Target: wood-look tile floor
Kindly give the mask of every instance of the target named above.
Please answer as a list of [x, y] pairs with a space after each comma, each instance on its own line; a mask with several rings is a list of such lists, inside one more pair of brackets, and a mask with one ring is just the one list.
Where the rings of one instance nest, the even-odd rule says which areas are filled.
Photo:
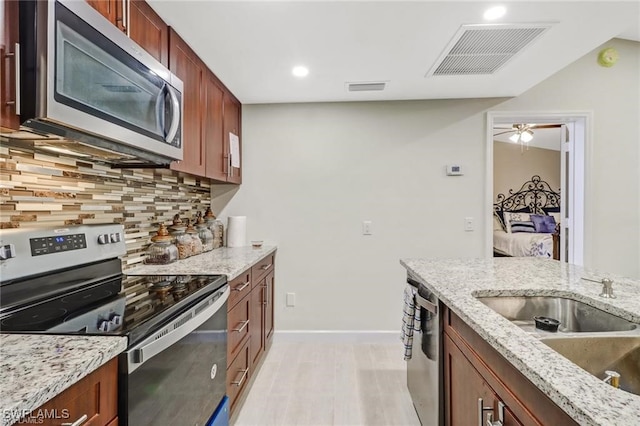
[[403, 347], [399, 339], [396, 343], [355, 343], [341, 342], [333, 343], [289, 342], [276, 339], [271, 348], [235, 421], [235, 426], [255, 426], [270, 425], [279, 426], [326, 425], [405, 426], [420, 425], [406, 386], [406, 364], [403, 358]]

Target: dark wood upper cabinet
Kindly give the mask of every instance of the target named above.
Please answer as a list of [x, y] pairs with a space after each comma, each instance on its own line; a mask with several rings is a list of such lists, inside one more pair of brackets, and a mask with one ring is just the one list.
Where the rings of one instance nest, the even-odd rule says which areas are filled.
[[219, 87], [217, 79], [211, 72], [207, 70], [205, 76], [206, 108], [203, 123], [203, 136], [205, 148], [206, 164], [206, 177], [220, 181], [226, 181], [228, 169], [228, 165], [225, 157], [223, 128], [223, 103], [224, 93], [223, 89]]
[[1, 104], [0, 115], [0, 127], [7, 129], [18, 129], [20, 124], [20, 118], [17, 112], [16, 62], [17, 58], [16, 51], [19, 38], [18, 15], [19, 17], [19, 2], [15, 1], [4, 1], [2, 21], [2, 28], [0, 31], [0, 56], [2, 59], [0, 67], [0, 100]]
[[86, 0], [89, 5], [91, 6], [122, 31], [128, 33], [127, 24], [128, 26], [129, 0]]
[[202, 142], [202, 116], [205, 93], [203, 89], [203, 73], [202, 64], [199, 58], [171, 27], [169, 33], [169, 70], [182, 80], [184, 86], [182, 95], [183, 105], [183, 115], [182, 126], [183, 136], [182, 140], [183, 146], [183, 160], [179, 162], [171, 162], [171, 169], [200, 176], [205, 176], [205, 159], [204, 146]]
[[[229, 91], [225, 92], [223, 107], [224, 133], [224, 142], [225, 156], [231, 165], [230, 154], [230, 132], [238, 136], [240, 140], [240, 155], [241, 157], [241, 135], [240, 131], [241, 115], [241, 104]], [[230, 167], [226, 181], [232, 183], [240, 184], [242, 181], [242, 163], [240, 158], [240, 167]]]
[[166, 67], [169, 67], [169, 54], [168, 50], [169, 44], [169, 28], [156, 12], [143, 0], [130, 0], [129, 7], [129, 37]]

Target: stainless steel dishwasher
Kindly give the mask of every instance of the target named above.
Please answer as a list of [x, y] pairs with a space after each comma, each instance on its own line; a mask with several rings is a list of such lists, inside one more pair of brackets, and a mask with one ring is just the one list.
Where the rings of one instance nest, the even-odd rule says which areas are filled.
[[414, 332], [412, 356], [407, 362], [407, 384], [412, 400], [422, 426], [439, 426], [444, 425], [443, 375], [442, 316], [438, 298], [423, 285], [409, 277], [406, 281], [416, 288], [416, 308], [421, 309], [421, 318], [419, 331]]

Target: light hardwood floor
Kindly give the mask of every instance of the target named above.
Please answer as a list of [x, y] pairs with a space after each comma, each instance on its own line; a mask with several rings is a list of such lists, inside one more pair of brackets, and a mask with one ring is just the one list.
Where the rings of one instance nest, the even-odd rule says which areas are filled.
[[235, 421], [235, 426], [251, 426], [274, 425], [279, 426], [326, 425], [407, 426], [420, 425], [406, 387], [406, 364], [403, 360], [403, 347], [400, 341], [379, 343], [322, 342], [318, 343], [275, 340]]

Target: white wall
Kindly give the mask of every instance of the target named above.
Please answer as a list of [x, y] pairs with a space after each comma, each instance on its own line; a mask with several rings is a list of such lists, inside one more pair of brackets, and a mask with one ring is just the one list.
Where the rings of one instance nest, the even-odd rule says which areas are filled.
[[[217, 197], [228, 203], [220, 215], [248, 215], [248, 239], [262, 239], [279, 245], [276, 273], [276, 329], [363, 330], [399, 330], [404, 272], [397, 260], [402, 257], [482, 257], [483, 253], [485, 209], [485, 112], [491, 110], [594, 110], [593, 193], [589, 195], [588, 232], [592, 232], [591, 266], [638, 277], [639, 246], [632, 236], [640, 234], [639, 148], [638, 109], [639, 44], [616, 40], [611, 43], [620, 49], [620, 63], [610, 70], [599, 67], [595, 62], [596, 50], [516, 99], [487, 99], [390, 102], [259, 105], [243, 105], [243, 183], [239, 189]], [[464, 169], [464, 177], [447, 177], [444, 172], [445, 164], [460, 163]], [[362, 220], [373, 220], [374, 236], [361, 236]], [[476, 232], [463, 232], [463, 217], [475, 217]], [[290, 291], [297, 294], [297, 307], [285, 308], [285, 294]]]

